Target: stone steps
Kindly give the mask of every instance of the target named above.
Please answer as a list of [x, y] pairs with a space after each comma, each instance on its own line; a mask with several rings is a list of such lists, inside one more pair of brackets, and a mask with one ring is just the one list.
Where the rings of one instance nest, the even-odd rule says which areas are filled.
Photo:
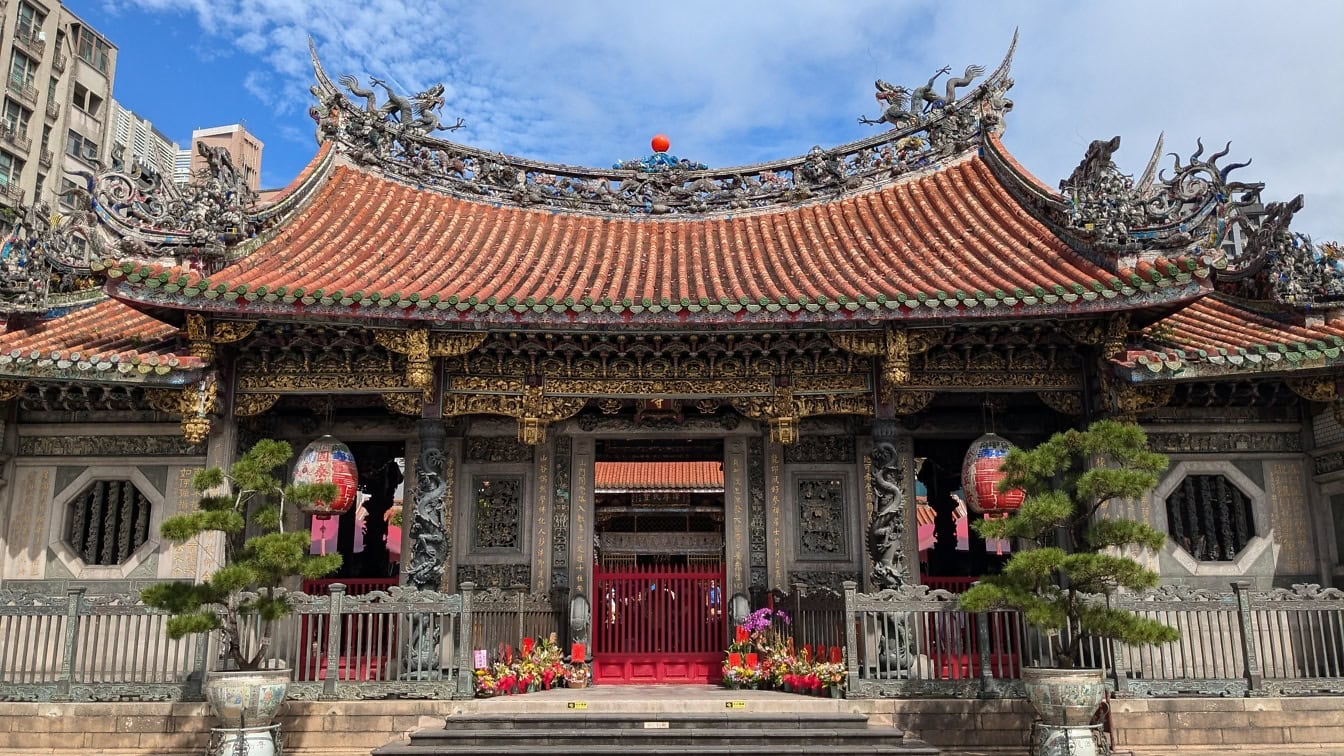
[[[682, 711], [496, 711], [449, 716], [443, 728], [428, 728], [412, 733], [410, 741], [392, 743], [375, 750], [373, 756], [429, 756], [507, 754], [536, 751], [559, 756], [615, 754], [671, 754], [705, 756], [724, 754], [898, 754], [908, 756], [936, 755], [939, 751], [893, 726], [871, 724], [863, 714], [837, 710], [832, 706], [821, 706], [819, 711], [749, 711], [727, 709], [718, 701], [718, 710]], [[623, 708], [619, 702], [608, 702], [611, 708]], [[671, 702], [685, 706], [691, 702]]]

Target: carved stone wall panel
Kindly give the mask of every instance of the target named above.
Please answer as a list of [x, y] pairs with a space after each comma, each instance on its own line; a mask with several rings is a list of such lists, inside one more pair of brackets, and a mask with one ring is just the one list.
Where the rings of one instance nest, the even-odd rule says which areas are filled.
[[472, 483], [473, 509], [471, 546], [473, 550], [510, 550], [521, 549], [523, 545], [525, 515], [523, 511], [525, 492], [523, 476], [490, 474], [473, 476]]
[[1280, 550], [1276, 573], [1283, 575], [1300, 575], [1315, 574], [1317, 570], [1312, 513], [1309, 509], [1305, 478], [1300, 462], [1293, 460], [1271, 460], [1266, 462], [1268, 477], [1268, 494], [1273, 503], [1271, 511], [1271, 521]]
[[531, 584], [531, 572], [529, 564], [462, 564], [457, 566], [457, 586], [469, 581], [475, 583], [478, 589], [489, 588], [507, 589], [516, 586], [526, 587]]
[[464, 458], [467, 463], [529, 463], [533, 461], [533, 447], [524, 444], [511, 437], [498, 436], [496, 437], [471, 437], [466, 440], [464, 446]]
[[1303, 451], [1301, 435], [1295, 431], [1274, 432], [1260, 431], [1192, 432], [1148, 432], [1149, 447], [1154, 451], [1169, 454], [1204, 453], [1299, 453]]
[[818, 559], [843, 560], [849, 557], [848, 541], [847, 512], [848, 506], [845, 481], [842, 477], [833, 475], [807, 475], [795, 477], [793, 491], [796, 516], [797, 544], [797, 554], [799, 559]]
[[853, 464], [856, 460], [853, 435], [828, 435], [822, 436], [802, 435], [798, 442], [785, 448], [784, 453], [784, 461], [788, 464]]
[[806, 595], [827, 594], [835, 596], [843, 596], [843, 582], [848, 581], [859, 582], [861, 577], [857, 571], [841, 569], [833, 571], [823, 570], [790, 570], [788, 579], [790, 587], [797, 585], [802, 585]]
[[54, 493], [53, 469], [49, 467], [24, 467], [17, 470], [12, 488], [7, 527], [8, 539], [2, 554], [4, 562], [3, 577], [7, 580], [24, 580], [44, 578], [51, 517], [60, 516], [51, 510]]
[[206, 452], [206, 443], [190, 443], [180, 435], [70, 435], [66, 436], [24, 436], [19, 438], [19, 457], [44, 457], [104, 456], [113, 457], [160, 456], [204, 456]]
[[[202, 564], [202, 550], [215, 548], [214, 539], [203, 539], [198, 536], [181, 543], [165, 543], [163, 557], [159, 562], [159, 577], [166, 579], [194, 579], [199, 576]], [[169, 516], [194, 511], [199, 496], [192, 486], [192, 479], [203, 467], [184, 467], [175, 469], [168, 503], [170, 507]], [[219, 555], [211, 553], [212, 565]]]

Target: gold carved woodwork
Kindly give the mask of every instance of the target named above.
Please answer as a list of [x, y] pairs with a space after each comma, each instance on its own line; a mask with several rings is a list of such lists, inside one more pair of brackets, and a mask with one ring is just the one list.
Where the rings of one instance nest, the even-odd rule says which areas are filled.
[[487, 334], [483, 332], [477, 333], [432, 333], [429, 337], [429, 355], [433, 357], [455, 357], [467, 354], [477, 349], [486, 341]]
[[423, 392], [412, 393], [400, 392], [385, 392], [380, 394], [382, 401], [388, 409], [399, 414], [415, 417], [421, 416], [425, 403]]
[[245, 321], [221, 320], [212, 322], [210, 340], [213, 344], [235, 343], [248, 337], [257, 329], [258, 321]]
[[509, 416], [519, 421], [519, 442], [534, 445], [545, 441], [547, 425], [577, 415], [587, 403], [587, 398], [547, 396], [542, 386], [522, 386], [522, 395], [502, 393], [459, 393], [460, 386], [454, 381], [454, 390], [443, 397], [442, 416], [446, 418], [470, 414], [491, 414]]
[[255, 393], [253, 394], [239, 394], [235, 396], [233, 414], [237, 417], [247, 417], [259, 415], [272, 408], [278, 400], [280, 395], [276, 393]]
[[196, 313], [187, 313], [185, 320], [185, 330], [189, 345], [191, 354], [207, 364], [212, 363], [214, 356], [214, 347], [210, 340], [208, 322], [204, 316]]
[[146, 389], [144, 393], [146, 400], [156, 411], [174, 414], [179, 414], [182, 390], [178, 389]]
[[1063, 330], [1078, 343], [1088, 345], [1099, 346], [1102, 358], [1109, 358], [1124, 350], [1128, 337], [1130, 326], [1130, 313], [1115, 313], [1104, 321], [1091, 320], [1071, 322], [1064, 325]]
[[1128, 382], [1112, 373], [1103, 373], [1103, 383], [1105, 388], [1106, 408], [1110, 414], [1121, 421], [1134, 422], [1139, 413], [1167, 405], [1174, 394], [1175, 387], [1170, 384], [1136, 384]]
[[908, 384], [912, 376], [911, 357], [928, 351], [943, 338], [941, 332], [932, 330], [911, 331], [895, 326], [888, 325], [882, 332], [843, 332], [830, 334], [832, 341], [841, 349], [861, 356], [878, 357], [882, 358], [880, 391], [886, 400], [894, 389]]
[[600, 400], [598, 403], [599, 410], [606, 415], [614, 415], [618, 414], [623, 406], [623, 402], [619, 399], [610, 398]]
[[208, 438], [211, 425], [210, 415], [219, 412], [216, 378], [213, 374], [208, 374], [200, 382], [182, 389], [148, 389], [145, 393], [146, 399], [156, 410], [179, 415], [181, 428], [185, 439], [194, 444], [202, 443]]
[[1083, 395], [1078, 392], [1037, 392], [1038, 398], [1052, 410], [1063, 415], [1076, 416], [1083, 414]]
[[29, 382], [20, 380], [0, 380], [0, 401], [5, 401], [14, 399], [21, 395], [27, 386]]
[[379, 330], [373, 332], [375, 340], [382, 347], [390, 351], [407, 356], [406, 373], [406, 382], [408, 386], [428, 390], [433, 384], [433, 371], [430, 361], [430, 336], [427, 328], [422, 327], [403, 330]]
[[1303, 378], [1291, 378], [1284, 380], [1287, 387], [1301, 398], [1314, 402], [1332, 402], [1337, 398], [1336, 383], [1335, 378], [1328, 376], [1314, 376]]
[[871, 415], [875, 411], [868, 393], [846, 394], [829, 393], [809, 394], [798, 394], [791, 385], [778, 385], [771, 397], [740, 397], [732, 400], [733, 406], [744, 415], [754, 419], [768, 421], [773, 441], [786, 445], [796, 442], [798, 425], [801, 418], [822, 415], [845, 414]]
[[893, 410], [896, 415], [909, 415], [920, 411], [927, 407], [936, 396], [936, 392], [930, 391], [894, 391], [890, 401]]
[[799, 438], [798, 417], [785, 417], [784, 418], [772, 419], [768, 421], [771, 442], [783, 445], [791, 445], [797, 442]]
[[407, 386], [404, 375], [400, 373], [381, 371], [358, 371], [349, 373], [330, 373], [296, 372], [249, 374], [239, 376], [237, 384], [239, 393], [289, 393], [312, 392], [350, 393], [364, 392], [379, 393], [387, 391], [404, 390]]

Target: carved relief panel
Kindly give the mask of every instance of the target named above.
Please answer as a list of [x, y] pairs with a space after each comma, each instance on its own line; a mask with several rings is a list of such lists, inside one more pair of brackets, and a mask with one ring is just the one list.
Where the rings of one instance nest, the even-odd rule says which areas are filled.
[[844, 559], [848, 557], [846, 504], [845, 487], [842, 480], [835, 476], [799, 476], [795, 481], [794, 493], [797, 516], [797, 544], [799, 559]]

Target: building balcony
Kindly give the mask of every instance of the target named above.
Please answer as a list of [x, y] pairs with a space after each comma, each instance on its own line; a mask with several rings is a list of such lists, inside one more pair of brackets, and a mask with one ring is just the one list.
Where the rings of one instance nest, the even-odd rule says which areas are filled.
[[0, 204], [15, 206], [23, 204], [24, 192], [17, 185], [0, 179]]
[[38, 93], [31, 83], [25, 81], [19, 77], [11, 76], [8, 81], [7, 90], [21, 99], [35, 106], [37, 101]]
[[39, 59], [44, 55], [46, 43], [39, 30], [22, 26], [16, 27], [15, 41]]
[[53, 61], [53, 69], [58, 72], [63, 72], [66, 70], [68, 63], [68, 57], [59, 51], [55, 55]]
[[45, 114], [48, 119], [56, 119], [60, 113], [60, 104], [53, 99], [48, 99], [45, 109]]
[[39, 160], [40, 165], [45, 168], [50, 168], [53, 161], [53, 153], [49, 150], [45, 150], [40, 151]]
[[31, 139], [26, 136], [19, 130], [7, 124], [0, 124], [0, 139], [22, 151], [27, 151], [31, 146]]

